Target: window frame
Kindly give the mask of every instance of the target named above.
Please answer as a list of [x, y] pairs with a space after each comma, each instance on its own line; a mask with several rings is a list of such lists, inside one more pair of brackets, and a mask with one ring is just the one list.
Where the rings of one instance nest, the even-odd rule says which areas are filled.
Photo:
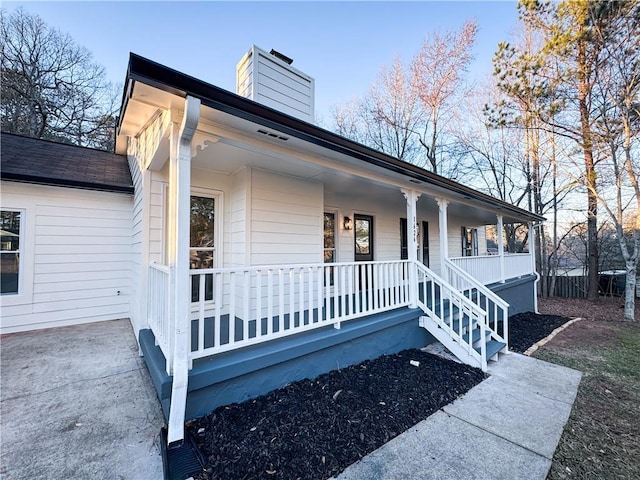
[[[223, 256], [222, 252], [223, 226], [223, 216], [224, 208], [223, 191], [196, 187], [192, 187], [190, 193], [190, 204], [192, 196], [214, 199], [214, 220], [213, 224], [214, 232], [214, 247], [191, 247], [191, 239], [189, 242], [189, 249], [190, 255], [193, 250], [209, 250], [213, 251], [213, 268], [223, 268], [222, 262]], [[205, 292], [205, 304], [206, 308], [211, 308], [215, 303], [214, 292], [212, 289], [212, 298], [207, 300]], [[194, 300], [192, 290], [191, 295], [191, 313], [198, 311], [198, 300]], [[213, 274], [206, 274], [205, 277], [213, 281]], [[189, 264], [189, 271], [198, 269], [192, 269]]]
[[18, 249], [15, 251], [4, 251], [0, 250], [0, 255], [7, 254], [18, 254], [18, 269], [17, 292], [10, 292], [4, 293], [0, 292], [0, 297], [5, 298], [17, 298], [24, 294], [24, 288], [25, 264], [24, 256], [25, 238], [26, 212], [24, 209], [10, 208], [3, 206], [0, 210], [2, 212], [18, 213], [20, 217], [18, 237]]
[[22, 190], [14, 190], [12, 184], [3, 185], [2, 200], [2, 210], [9, 211], [19, 211], [23, 215], [21, 218], [21, 248], [20, 263], [19, 267], [22, 274], [19, 280], [19, 294], [14, 294], [0, 295], [0, 306], [3, 308], [8, 307], [28, 305], [32, 304], [34, 291], [34, 273], [35, 255], [31, 252], [35, 252], [35, 227], [37, 206], [35, 197], [29, 195], [26, 199], [22, 194]]
[[191, 247], [191, 242], [189, 242], [189, 251], [198, 250], [209, 250], [214, 252], [213, 257], [213, 268], [223, 268], [222, 261], [222, 227], [223, 223], [221, 218], [223, 214], [223, 192], [216, 190], [201, 188], [192, 188], [190, 194], [190, 203], [193, 196], [214, 199], [214, 247]]
[[[322, 263], [337, 263], [338, 243], [339, 217], [338, 210], [331, 208], [324, 208], [323, 211], [322, 239], [323, 240], [322, 251]], [[324, 234], [324, 217], [326, 214], [330, 214], [334, 216], [334, 226], [333, 230], [334, 248], [326, 248], [324, 243], [325, 239]], [[328, 250], [333, 250], [333, 262], [325, 262], [325, 252]]]
[[[462, 226], [461, 229], [462, 257], [468, 257], [479, 256], [479, 252], [478, 227], [470, 227]], [[471, 240], [469, 240], [469, 232], [471, 235]]]

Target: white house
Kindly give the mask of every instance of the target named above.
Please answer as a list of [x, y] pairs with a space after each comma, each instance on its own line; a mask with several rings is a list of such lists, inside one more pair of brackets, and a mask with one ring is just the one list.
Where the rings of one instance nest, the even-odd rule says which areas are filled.
[[[495, 225], [501, 239], [503, 223], [535, 223], [543, 218], [314, 126], [314, 79], [292, 67], [286, 56], [252, 47], [237, 65], [237, 95], [141, 57], [131, 54], [117, 131], [116, 154], [102, 153], [13, 136], [2, 135], [2, 199], [3, 333], [72, 323], [129, 316], [169, 423], [169, 443], [182, 439], [184, 419], [203, 415], [218, 406], [250, 398], [290, 382], [373, 357], [439, 341], [462, 360], [481, 369], [507, 349], [508, 314], [535, 309], [537, 278], [532, 254], [506, 254], [500, 241], [497, 254], [488, 255], [483, 226]], [[67, 165], [64, 157], [27, 168], [45, 179], [5, 175], [5, 142], [14, 143], [19, 157], [20, 144], [41, 143], [35, 150], [55, 157], [57, 148], [85, 152], [87, 163], [111, 166], [120, 173], [117, 181], [73, 179], [82, 166], [67, 169], [67, 183], [53, 181], [48, 169], [54, 164]], [[13, 290], [5, 290], [5, 263], [17, 265]], [[127, 159], [131, 177], [123, 178], [122, 163]], [[20, 159], [29, 166], [32, 156], [27, 149]], [[17, 217], [21, 224], [8, 228]]]

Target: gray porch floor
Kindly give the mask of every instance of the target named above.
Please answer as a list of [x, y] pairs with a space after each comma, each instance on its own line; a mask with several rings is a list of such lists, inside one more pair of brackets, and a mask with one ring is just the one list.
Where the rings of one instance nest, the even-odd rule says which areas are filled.
[[550, 467], [553, 455], [572, 407], [581, 377], [580, 372], [511, 352], [489, 367], [490, 378], [482, 382], [458, 399], [348, 468], [338, 476], [338, 480], [400, 479], [483, 480], [545, 480]]
[[119, 320], [6, 335], [1, 338], [1, 369], [0, 388], [1, 438], [0, 477], [7, 480], [20, 479], [105, 479], [138, 480], [161, 479], [163, 475], [159, 443], [159, 431], [164, 422], [161, 409], [142, 358], [138, 357], [138, 348], [129, 320]]

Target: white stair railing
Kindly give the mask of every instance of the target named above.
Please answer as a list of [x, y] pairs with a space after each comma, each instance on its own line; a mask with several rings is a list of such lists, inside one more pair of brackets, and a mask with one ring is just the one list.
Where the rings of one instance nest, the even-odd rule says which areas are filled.
[[[426, 313], [433, 323], [423, 323], [422, 325], [454, 354], [463, 361], [486, 370], [487, 364], [486, 353], [487, 327], [487, 314], [481, 307], [474, 303], [443, 278], [439, 277], [436, 273], [420, 263], [416, 262], [416, 266], [418, 274], [418, 306]], [[480, 328], [480, 337], [474, 341], [473, 332], [475, 328]], [[480, 353], [474, 347], [474, 343], [480, 343]]]
[[508, 310], [509, 304], [488, 288], [448, 259], [445, 259], [443, 264], [445, 273], [444, 276], [448, 283], [463, 294], [469, 300], [487, 312], [487, 328], [491, 339], [505, 343], [504, 352], [508, 352]]

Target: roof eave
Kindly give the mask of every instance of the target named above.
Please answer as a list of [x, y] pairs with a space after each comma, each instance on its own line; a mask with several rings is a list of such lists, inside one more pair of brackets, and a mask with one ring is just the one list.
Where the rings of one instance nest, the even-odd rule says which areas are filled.
[[442, 188], [462, 196], [510, 213], [514, 217], [529, 221], [545, 221], [544, 217], [520, 208], [428, 171], [375, 150], [334, 133], [208, 83], [135, 54], [131, 53], [127, 77], [127, 85], [123, 101], [123, 112], [126, 107], [130, 95], [133, 82], [138, 81], [181, 97], [192, 96], [200, 99], [203, 105], [287, 134], [316, 145], [356, 158], [365, 162], [428, 184]]
[[75, 181], [76, 180], [37, 176], [7, 172], [0, 173], [0, 179], [7, 181], [13, 181], [17, 182], [35, 184], [82, 189], [87, 190], [93, 190], [114, 193], [134, 194], [134, 186], [107, 184], [92, 182]]

